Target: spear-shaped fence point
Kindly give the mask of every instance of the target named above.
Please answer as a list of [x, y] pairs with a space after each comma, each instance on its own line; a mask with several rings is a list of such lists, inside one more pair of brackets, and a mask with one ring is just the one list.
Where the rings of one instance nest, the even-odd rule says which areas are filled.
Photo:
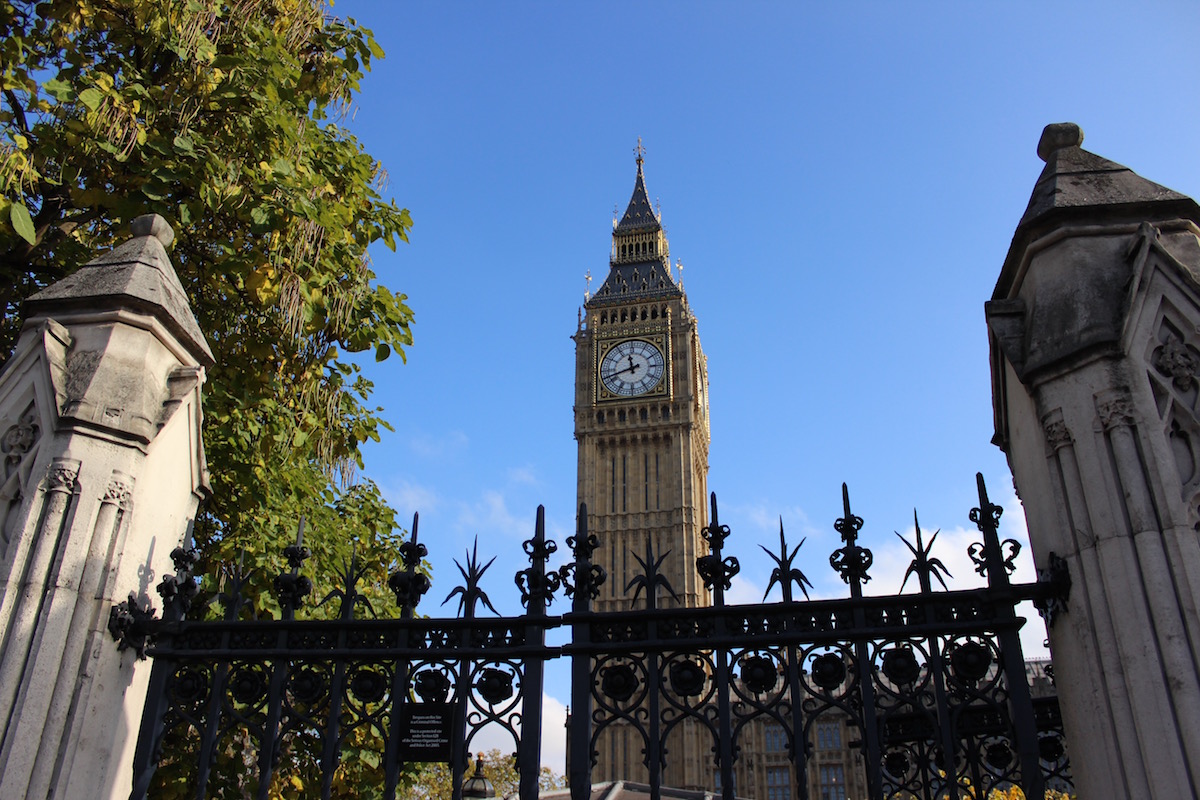
[[792, 567], [795, 556], [806, 541], [806, 537], [789, 553], [785, 538], [783, 522], [780, 516], [780, 548], [779, 555], [774, 554], [762, 545], [758, 546], [776, 562], [776, 567], [772, 572], [771, 577], [763, 597], [764, 602], [772, 588], [777, 582], [781, 587], [784, 602], [788, 603], [793, 602], [792, 583], [800, 588], [806, 599], [810, 599], [806, 587], [812, 587], [811, 583], [800, 569]]
[[624, 591], [628, 592], [631, 588], [635, 589], [630, 603], [634, 605], [643, 589], [647, 592], [647, 599], [648, 607], [654, 607], [654, 600], [657, 587], [662, 586], [677, 602], [679, 598], [666, 576], [660, 573], [659, 568], [670, 554], [669, 550], [655, 560], [650, 536], [647, 536], [645, 546], [646, 555], [644, 560], [634, 552], [633, 556], [642, 568], [642, 574], [631, 578]]
[[466, 584], [455, 587], [443, 602], [443, 606], [456, 595], [460, 596], [460, 613], [466, 612], [466, 616], [473, 617], [475, 609], [476, 601], [480, 601], [493, 613], [499, 615], [491, 603], [486, 593], [479, 589], [479, 581], [495, 560], [495, 556], [480, 568], [477, 555], [478, 541], [477, 536], [474, 541], [472, 551], [467, 553], [467, 559], [468, 565], [466, 570], [458, 560], [455, 563]]
[[900, 590], [902, 592], [910, 576], [916, 574], [923, 594], [932, 591], [930, 577], [936, 578], [944, 589], [949, 589], [943, 576], [952, 577], [945, 565], [938, 559], [928, 558], [940, 529], [935, 531], [927, 546], [923, 542], [916, 509], [914, 507], [914, 524], [916, 543], [915, 547], [899, 533], [895, 532], [898, 537], [915, 556], [905, 574]]

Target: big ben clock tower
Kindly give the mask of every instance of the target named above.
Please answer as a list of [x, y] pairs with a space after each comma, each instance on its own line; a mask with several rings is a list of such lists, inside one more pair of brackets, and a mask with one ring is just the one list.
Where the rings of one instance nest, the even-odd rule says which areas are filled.
[[[609, 273], [597, 291], [586, 300], [576, 334], [575, 435], [578, 442], [578, 501], [587, 505], [589, 531], [598, 535], [600, 546], [593, 557], [609, 574], [593, 607], [599, 612], [630, 609], [624, 587], [643, 570], [637, 559], [644, 558], [648, 540], [657, 558], [667, 555], [659, 570], [666, 576], [675, 595], [659, 592], [658, 607], [710, 605], [712, 597], [697, 576], [696, 559], [708, 551], [700, 533], [707, 524], [707, 485], [709, 433], [707, 368], [693, 315], [681, 285], [672, 274], [667, 238], [645, 190], [642, 147], [639, 139], [635, 188], [624, 215], [614, 223]], [[646, 780], [642, 739], [629, 725], [611, 725], [596, 743], [597, 757], [593, 781]], [[711, 757], [700, 728], [687, 719], [678, 729], [664, 776], [667, 785], [690, 789], [704, 788], [711, 780]]]
[[707, 551], [700, 534], [707, 522], [707, 482], [709, 437], [707, 369], [694, 318], [682, 288], [672, 273], [667, 239], [658, 215], [650, 205], [644, 182], [642, 149], [639, 140], [635, 188], [623, 217], [614, 223], [609, 273], [598, 290], [586, 300], [576, 335], [575, 435], [578, 442], [578, 501], [587, 505], [589, 531], [597, 533], [602, 545], [594, 557], [610, 574], [594, 607], [598, 612], [630, 608], [623, 589], [641, 568], [633, 556], [643, 557], [648, 537], [657, 556], [670, 552], [661, 568], [679, 599], [659, 597], [660, 604], [708, 605], [711, 597], [696, 575], [696, 559]]

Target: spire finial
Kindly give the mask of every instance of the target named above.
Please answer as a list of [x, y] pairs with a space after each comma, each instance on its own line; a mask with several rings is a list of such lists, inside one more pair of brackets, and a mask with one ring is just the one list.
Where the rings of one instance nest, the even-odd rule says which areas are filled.
[[1083, 140], [1083, 133], [1079, 125], [1068, 122], [1063, 123], [1053, 123], [1046, 126], [1039, 140], [1037, 151], [1038, 156], [1044, 161], [1048, 161], [1051, 155], [1058, 150], [1073, 147], [1081, 147]]
[[590, 269], [585, 273], [586, 288], [585, 293], [585, 301], [590, 298], [590, 285], [593, 279]]
[[639, 135], [635, 152], [637, 155], [636, 161], [639, 166], [640, 167], [644, 160], [644, 156], [646, 152], [642, 142], [642, 139]]

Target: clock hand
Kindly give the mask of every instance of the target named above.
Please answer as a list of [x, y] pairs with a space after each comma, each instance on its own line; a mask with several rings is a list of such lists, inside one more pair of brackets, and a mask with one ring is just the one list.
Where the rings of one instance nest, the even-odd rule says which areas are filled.
[[629, 366], [601, 376], [603, 379], [612, 378], [625, 372], [636, 371], [640, 365], [636, 364], [632, 364]]

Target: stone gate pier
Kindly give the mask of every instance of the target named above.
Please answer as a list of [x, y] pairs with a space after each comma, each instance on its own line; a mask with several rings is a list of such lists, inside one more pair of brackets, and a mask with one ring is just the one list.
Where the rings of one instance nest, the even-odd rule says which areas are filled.
[[117, 650], [106, 628], [111, 607], [136, 586], [143, 606], [154, 596], [154, 585], [170, 568], [170, 552], [183, 542], [208, 481], [201, 439], [201, 385], [213, 358], [166, 252], [174, 233], [161, 217], [149, 215], [133, 221], [131, 239], [30, 298], [24, 306], [24, 325], [16, 351], [0, 373], [0, 739], [0, 798], [103, 798], [129, 796], [132, 755], [150, 669], [134, 669], [136, 654]]
[[1044, 571], [1063, 558], [1073, 583], [1070, 598], [1049, 627], [1054, 669], [1078, 792], [1082, 798], [1179, 798], [1200, 796], [1200, 419], [1200, 210], [1194, 200], [1144, 179], [1127, 168], [1082, 149], [1083, 134], [1075, 124], [1048, 125], [1037, 148], [1045, 166], [1014, 237], [987, 311], [997, 444], [1006, 452], [1025, 508], [1035, 563]]

